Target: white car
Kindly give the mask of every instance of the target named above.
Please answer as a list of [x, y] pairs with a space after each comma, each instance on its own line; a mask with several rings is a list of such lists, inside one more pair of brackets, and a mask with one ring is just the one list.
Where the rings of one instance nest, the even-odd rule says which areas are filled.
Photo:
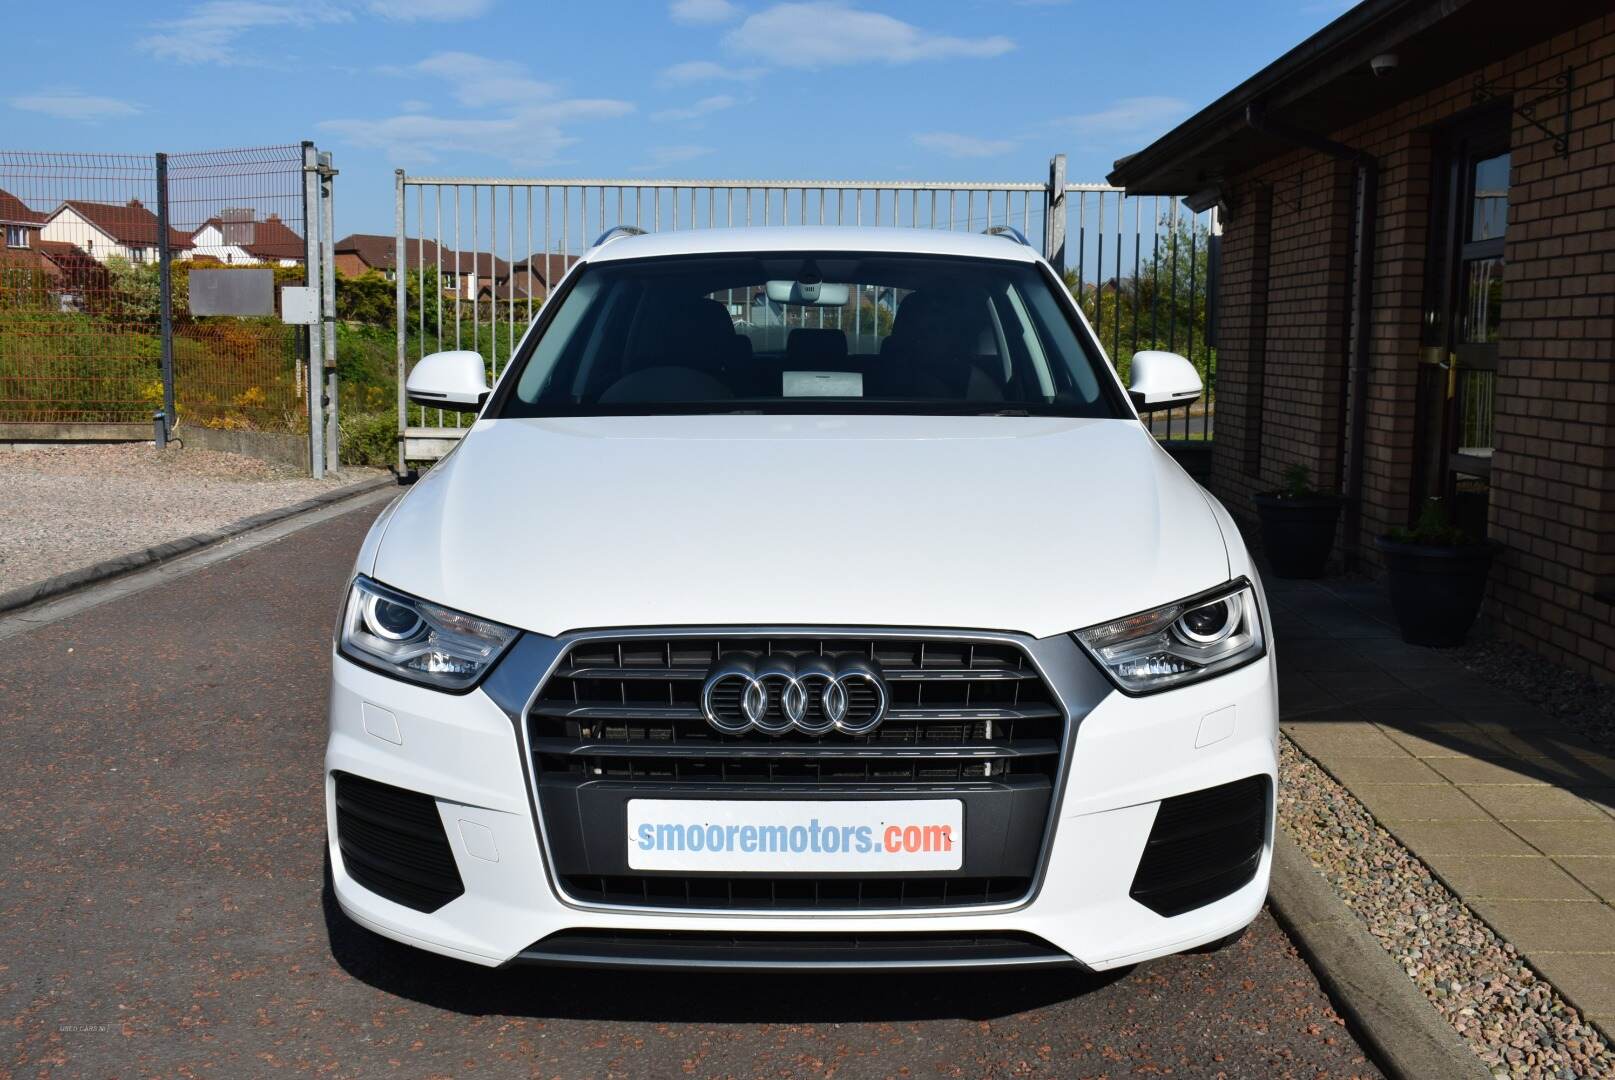
[[[1063, 965], [1102, 970], [1230, 938], [1255, 918], [1267, 892], [1275, 802], [1277, 698], [1268, 614], [1255, 568], [1228, 513], [1159, 447], [1138, 414], [1200, 395], [1195, 368], [1171, 353], [1138, 353], [1125, 389], [1054, 269], [1016, 234], [967, 235], [923, 230], [774, 227], [605, 236], [561, 282], [492, 389], [474, 352], [424, 357], [407, 380], [411, 400], [477, 414], [459, 445], [380, 516], [361, 548], [335, 642], [325, 785], [333, 889], [343, 912], [377, 934], [472, 962], [751, 969]], [[738, 303], [769, 318], [738, 332], [730, 313]]]

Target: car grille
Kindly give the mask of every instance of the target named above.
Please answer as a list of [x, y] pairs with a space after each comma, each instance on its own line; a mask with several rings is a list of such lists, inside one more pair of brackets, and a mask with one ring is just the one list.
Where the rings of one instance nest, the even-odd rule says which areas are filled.
[[[994, 904], [1016, 901], [1028, 894], [1036, 872], [1059, 771], [1066, 720], [1050, 690], [1025, 653], [1012, 642], [947, 638], [778, 636], [688, 637], [591, 638], [571, 646], [536, 698], [527, 717], [532, 762], [557, 875], [567, 894], [579, 901], [633, 906], [714, 909], [856, 910]], [[926, 797], [966, 798], [966, 865], [952, 874], [779, 876], [643, 873], [626, 868], [620, 805], [628, 798], [823, 797]], [[723, 734], [709, 725], [701, 709], [701, 689], [719, 662], [789, 660], [799, 664], [817, 658], [834, 663], [861, 662], [881, 674], [889, 697], [885, 720], [870, 734]], [[972, 843], [1002, 849], [972, 866]]]
[[1011, 903], [1024, 895], [1030, 883], [1026, 877], [983, 878], [954, 876], [936, 877], [893, 875], [878, 877], [668, 876], [638, 875], [607, 877], [568, 875], [569, 891], [597, 902], [631, 906], [694, 908], [739, 908], [787, 910], [838, 907], [860, 910], [916, 908]]
[[[540, 771], [676, 783], [875, 784], [952, 783], [1030, 772], [1055, 777], [1064, 720], [1042, 680], [1017, 646], [986, 642], [873, 639], [602, 639], [573, 646], [529, 713], [535, 760]], [[891, 697], [885, 721], [870, 735], [723, 735], [709, 726], [700, 708], [701, 685], [720, 656], [857, 657], [878, 665]]]

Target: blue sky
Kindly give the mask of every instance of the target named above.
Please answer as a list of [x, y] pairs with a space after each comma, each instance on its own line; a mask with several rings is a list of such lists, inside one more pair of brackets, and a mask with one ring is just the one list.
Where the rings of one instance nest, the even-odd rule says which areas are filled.
[[0, 94], [0, 141], [7, 149], [141, 152], [316, 141], [339, 166], [338, 231], [392, 232], [392, 170], [481, 175], [1008, 180], [1039, 180], [1056, 150], [1069, 154], [1071, 181], [1100, 181], [1114, 158], [1138, 148], [1344, 11], [1347, 4], [1306, 0], [1241, 0], [1237, 8], [1182, 0], [1023, 0], [823, 0], [801, 3], [737, 0], [540, 3], [529, 0], [208, 0], [176, 3], [74, 2], [67, 10], [13, 0], [7, 7], [7, 78]]

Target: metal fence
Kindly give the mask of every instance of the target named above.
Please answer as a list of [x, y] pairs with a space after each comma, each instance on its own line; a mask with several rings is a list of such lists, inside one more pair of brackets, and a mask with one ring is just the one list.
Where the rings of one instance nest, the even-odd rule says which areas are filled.
[[1213, 430], [1215, 354], [1208, 332], [1216, 224], [1213, 213], [1190, 214], [1173, 199], [1132, 197], [1104, 184], [1065, 184], [1063, 158], [1055, 158], [1048, 182], [1014, 183], [496, 178], [396, 174], [395, 235], [397, 354], [400, 460], [438, 457], [469, 422], [459, 416], [407, 404], [402, 390], [409, 368], [425, 354], [450, 348], [480, 351], [495, 375], [502, 371], [550, 289], [601, 232], [621, 224], [653, 231], [756, 225], [870, 225], [976, 231], [1004, 224], [1019, 229], [1063, 270], [1069, 285], [1124, 376], [1134, 350], [1160, 347], [1188, 354], [1207, 376], [1204, 399], [1153, 420], [1154, 431], [1163, 438], [1208, 438]]
[[0, 151], [0, 219], [6, 230], [6, 247], [0, 251], [0, 423], [37, 425], [70, 423], [151, 425], [154, 411], [166, 410], [182, 438], [185, 426], [277, 432], [308, 432], [310, 329], [283, 323], [278, 313], [251, 317], [195, 315], [190, 308], [191, 273], [204, 268], [270, 268], [276, 286], [310, 284], [308, 144], [176, 154], [121, 155]]
[[1206, 387], [1201, 399], [1184, 407], [1152, 414], [1150, 427], [1159, 438], [1170, 440], [1203, 440], [1213, 437], [1216, 369], [1214, 310], [1220, 227], [1215, 209], [1193, 214], [1174, 198], [1158, 196], [1129, 196], [1121, 189], [1097, 186], [1071, 187], [1067, 195], [1068, 249], [1065, 259], [1067, 281], [1111, 360], [1126, 378], [1133, 353], [1154, 348], [1186, 355], [1201, 373]]

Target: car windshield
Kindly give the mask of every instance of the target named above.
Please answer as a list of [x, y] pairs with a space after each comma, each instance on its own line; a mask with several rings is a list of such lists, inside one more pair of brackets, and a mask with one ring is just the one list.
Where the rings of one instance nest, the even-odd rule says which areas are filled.
[[583, 267], [540, 333], [524, 348], [490, 415], [543, 416], [724, 412], [992, 413], [1116, 417], [1127, 415], [1100, 356], [1053, 293], [1049, 277], [1034, 264], [975, 258], [879, 253], [772, 253], [609, 261]]

